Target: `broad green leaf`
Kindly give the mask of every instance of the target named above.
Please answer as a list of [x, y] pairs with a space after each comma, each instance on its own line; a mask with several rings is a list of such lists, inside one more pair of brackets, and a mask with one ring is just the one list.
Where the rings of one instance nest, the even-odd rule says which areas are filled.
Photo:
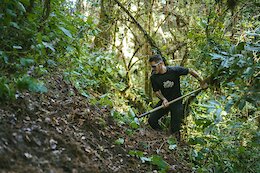
[[3, 51], [0, 51], [0, 59], [4, 59], [3, 60], [6, 65], [8, 62], [8, 57], [6, 55]]
[[139, 119], [136, 117], [135, 116], [134, 121], [136, 124], [140, 125]]
[[240, 67], [244, 67], [247, 63], [243, 58], [243, 54], [241, 58], [241, 56], [237, 56], [240, 58], [238, 62], [237, 63], [238, 66]]
[[15, 22], [10, 22], [10, 25], [17, 29], [20, 29], [19, 25]]
[[28, 76], [20, 78], [17, 82], [17, 85], [18, 89], [24, 90], [22, 89], [28, 89], [29, 83], [33, 82], [31, 81], [33, 80], [29, 77]]
[[4, 84], [4, 85], [7, 90], [9, 97], [11, 94], [10, 95], [11, 91], [10, 88], [8, 84]]
[[252, 140], [258, 147], [260, 144], [260, 131], [259, 131], [255, 133], [252, 139]]
[[112, 72], [112, 69], [108, 67], [106, 70], [109, 74], [110, 73]]
[[82, 95], [87, 98], [91, 98], [91, 97], [87, 92], [83, 91], [82, 93], [81, 91], [81, 95]]
[[222, 114], [222, 109], [220, 108], [218, 108], [215, 113], [215, 118], [216, 116], [215, 120], [215, 124], [220, 123], [218, 122], [222, 121], [222, 117], [221, 112]]
[[29, 58], [21, 58], [20, 60], [20, 64], [23, 66], [28, 66], [32, 64], [34, 64], [34, 60]]
[[130, 150], [128, 153], [129, 155], [134, 156], [135, 156], [135, 152], [136, 153], [134, 150]]
[[260, 47], [255, 46], [247, 44], [245, 47], [245, 50], [251, 51], [260, 52]]
[[[70, 73], [76, 75], [81, 76], [82, 74], [76, 71], [73, 71]], [[101, 98], [103, 98], [102, 95]]]
[[13, 48], [16, 49], [22, 49], [22, 46], [14, 45]]
[[30, 83], [29, 86], [29, 90], [34, 92], [45, 93], [47, 92], [47, 88], [45, 87], [43, 83], [39, 82], [32, 82], [34, 83]]
[[189, 143], [193, 145], [199, 144], [204, 145], [207, 143], [205, 139], [201, 137], [193, 137], [189, 139]]
[[6, 13], [13, 17], [17, 17], [16, 13], [12, 10], [8, 9], [6, 11], [8, 12]]
[[47, 62], [48, 65], [53, 66], [57, 66], [56, 62], [52, 60], [48, 59]]
[[242, 101], [241, 99], [238, 105], [238, 107], [241, 111], [243, 109], [246, 104], [246, 102], [243, 98]]
[[28, 89], [29, 91], [43, 93], [47, 92], [47, 89], [42, 82], [37, 81], [33, 78], [28, 76], [25, 76], [21, 78], [17, 81], [17, 87], [22, 90], [24, 89]]
[[225, 107], [225, 111], [228, 112], [232, 109], [231, 108], [234, 104], [234, 100], [232, 99], [230, 99], [227, 103]]
[[17, 5], [18, 9], [24, 13], [26, 12], [26, 10], [24, 6], [21, 2], [18, 2]]
[[152, 159], [149, 157], [140, 157], [140, 158], [142, 162], [143, 163], [147, 162], [151, 162]]
[[228, 56], [230, 54], [228, 53], [223, 51], [219, 52], [223, 55]]
[[170, 169], [169, 168], [169, 164], [165, 161], [159, 156], [157, 155], [153, 155], [151, 158], [152, 164], [153, 164], [159, 167], [159, 169], [164, 170]]
[[221, 64], [221, 66], [225, 68], [229, 68], [230, 67], [230, 63], [228, 58], [227, 58], [223, 60]]
[[255, 33], [256, 33], [260, 34], [260, 27], [259, 27], [255, 29]]
[[247, 35], [252, 36], [256, 36], [254, 37], [260, 36], [260, 34], [259, 34], [256, 32], [246, 32]]
[[129, 153], [129, 155], [134, 156], [139, 158], [144, 156], [144, 152], [136, 150], [130, 150]]
[[167, 142], [169, 145], [173, 145], [176, 144], [176, 139], [172, 137], [170, 137], [167, 141]]
[[71, 38], [72, 38], [72, 36], [69, 30], [68, 30], [63, 27], [59, 26], [59, 27], [63, 32], [64, 34]]
[[55, 50], [52, 44], [51, 43], [43, 42], [42, 43], [45, 47], [51, 49], [54, 53], [55, 51]]
[[130, 124], [130, 127], [134, 129], [136, 129], [140, 126], [134, 121], [133, 120]]
[[248, 67], [244, 72], [243, 75], [246, 77], [251, 77], [254, 73], [254, 69], [252, 67]]
[[203, 27], [204, 28], [208, 25], [207, 21], [203, 19], [201, 19], [199, 23], [199, 25]]
[[244, 47], [246, 43], [244, 42], [240, 42], [236, 47], [237, 52], [239, 52], [245, 49], [244, 48]]
[[193, 149], [192, 151], [192, 155], [194, 158], [198, 157], [198, 153], [196, 149]]
[[124, 142], [124, 138], [118, 138], [115, 142], [115, 144], [120, 145], [122, 145]]
[[131, 109], [133, 108], [129, 108], [129, 115], [133, 117], [137, 117], [136, 116], [133, 110]]
[[7, 64], [8, 62], [8, 57], [6, 56], [3, 57], [5, 63]]
[[171, 150], [175, 150], [173, 149], [177, 148], [177, 145], [175, 144], [171, 145], [169, 145], [169, 149]]
[[229, 52], [232, 54], [235, 54], [237, 50], [235, 45], [232, 45], [230, 48]]
[[68, 45], [66, 48], [67, 52], [71, 52], [75, 49], [73, 47]]
[[207, 101], [212, 105], [217, 106], [221, 106], [221, 105], [218, 101], [214, 100], [209, 100], [211, 101]]
[[226, 58], [222, 55], [214, 53], [210, 53], [210, 55], [212, 58], [211, 59], [213, 60], [222, 59]]

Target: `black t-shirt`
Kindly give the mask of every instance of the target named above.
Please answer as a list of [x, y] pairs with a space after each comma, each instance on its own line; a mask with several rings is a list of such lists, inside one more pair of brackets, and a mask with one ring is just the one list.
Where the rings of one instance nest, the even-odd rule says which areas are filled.
[[152, 74], [152, 76], [150, 77], [152, 85], [154, 92], [158, 91], [160, 90], [163, 95], [168, 101], [172, 100], [181, 96], [180, 87], [180, 76], [183, 75], [187, 75], [189, 71], [188, 69], [183, 67], [177, 66], [172, 67], [170, 66], [166, 66], [167, 70], [166, 73], [162, 74]]

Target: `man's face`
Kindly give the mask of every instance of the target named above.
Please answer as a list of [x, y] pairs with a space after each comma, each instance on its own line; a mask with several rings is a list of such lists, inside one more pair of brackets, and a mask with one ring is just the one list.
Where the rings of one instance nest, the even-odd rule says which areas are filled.
[[156, 74], [158, 74], [160, 72], [162, 61], [157, 62], [151, 61], [153, 62], [150, 62], [151, 67], [153, 72]]

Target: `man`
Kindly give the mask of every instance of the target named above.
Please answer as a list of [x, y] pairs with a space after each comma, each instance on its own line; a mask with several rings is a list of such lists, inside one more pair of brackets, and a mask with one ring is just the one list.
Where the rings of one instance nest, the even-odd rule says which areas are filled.
[[176, 137], [179, 142], [180, 140], [180, 133], [181, 123], [184, 116], [182, 101], [178, 101], [169, 105], [169, 101], [177, 98], [181, 96], [180, 85], [180, 76], [190, 74], [194, 77], [199, 81], [202, 88], [204, 89], [208, 86], [203, 80], [198, 74], [198, 73], [193, 70], [178, 66], [170, 67], [172, 66], [165, 66], [162, 57], [159, 55], [155, 55], [150, 57], [149, 62], [152, 68], [152, 75], [150, 78], [152, 84], [153, 90], [157, 97], [161, 100], [157, 103], [156, 107], [163, 105], [165, 107], [150, 114], [148, 121], [151, 127], [156, 130], [162, 130], [161, 126], [159, 125], [158, 120], [170, 111], [171, 113], [171, 123], [170, 132]]

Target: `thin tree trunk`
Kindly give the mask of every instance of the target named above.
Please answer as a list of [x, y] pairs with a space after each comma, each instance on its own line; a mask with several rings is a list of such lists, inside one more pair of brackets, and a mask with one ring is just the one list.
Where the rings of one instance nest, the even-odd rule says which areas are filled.
[[[150, 79], [149, 80], [150, 74], [150, 66], [148, 61], [148, 57], [146, 58], [144, 59], [145, 69], [145, 93], [148, 97], [151, 102], [152, 100], [152, 93]], [[146, 1], [147, 12], [146, 12], [148, 20], [147, 21], [145, 24], [145, 27], [148, 32], [148, 36], [151, 32], [151, 28], [150, 26], [153, 21], [152, 16], [152, 7], [153, 3], [151, 2], [152, 0], [148, 1]], [[148, 56], [152, 53], [151, 52], [148, 44], [146, 44], [144, 49], [145, 55], [149, 55]]]
[[[38, 31], [42, 31], [43, 29], [43, 27], [50, 14], [51, 8], [51, 0], [45, 0], [44, 2], [44, 6], [43, 10], [42, 17], [38, 30]], [[34, 2], [32, 1], [31, 1], [32, 3]]]
[[95, 38], [94, 43], [94, 47], [96, 48], [100, 48], [107, 49], [112, 38], [111, 36], [111, 32], [112, 28], [111, 26], [113, 22], [112, 20], [113, 20], [111, 16], [113, 15], [113, 4], [109, 4], [112, 3], [108, 0], [101, 0], [100, 3], [101, 8], [100, 10], [100, 14], [98, 27], [101, 31]]
[[146, 52], [147, 58], [144, 58], [144, 63], [143, 61], [144, 67], [144, 71], [145, 73], [144, 78], [145, 84], [144, 82], [145, 95], [147, 95], [149, 99], [149, 101], [152, 101], [152, 92], [151, 85], [149, 77], [150, 77], [150, 73], [149, 62], [147, 61], [149, 54], [150, 50], [149, 52], [149, 46], [147, 43], [144, 47], [144, 52]]

